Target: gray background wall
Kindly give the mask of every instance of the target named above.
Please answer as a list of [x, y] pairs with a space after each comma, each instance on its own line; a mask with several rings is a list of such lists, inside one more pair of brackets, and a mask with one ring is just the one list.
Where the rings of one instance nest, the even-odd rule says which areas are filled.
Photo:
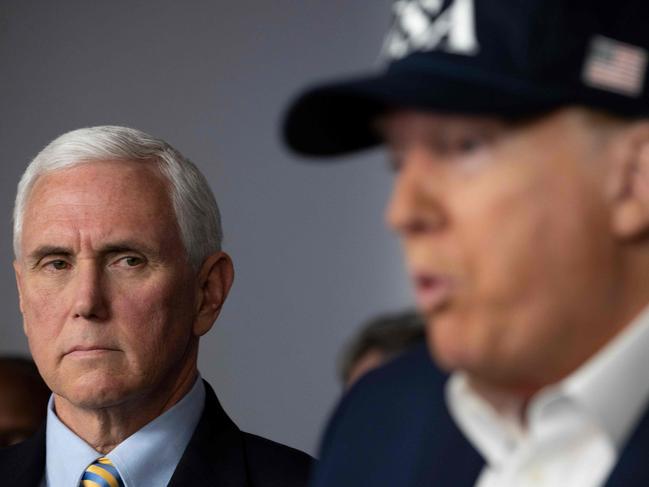
[[280, 143], [277, 124], [288, 99], [309, 81], [372, 69], [389, 19], [389, 0], [362, 0], [112, 1], [108, 2], [0, 0], [0, 198], [0, 244], [0, 352], [26, 351], [11, 264], [11, 210], [17, 181], [27, 163], [48, 141], [68, 130], [84, 126], [107, 124], [131, 125], [166, 139], [188, 156], [205, 172], [221, 205], [226, 235], [225, 247], [233, 257], [237, 272], [234, 289], [215, 328], [202, 342], [200, 365], [203, 375], [212, 382], [227, 410], [242, 428], [314, 453], [321, 428], [340, 391], [335, 376], [335, 361], [341, 347], [364, 319], [381, 311], [399, 309], [409, 302], [407, 285], [401, 269], [397, 243], [383, 227], [382, 211], [392, 183], [381, 152], [362, 153], [353, 163], [323, 166], [300, 164]]

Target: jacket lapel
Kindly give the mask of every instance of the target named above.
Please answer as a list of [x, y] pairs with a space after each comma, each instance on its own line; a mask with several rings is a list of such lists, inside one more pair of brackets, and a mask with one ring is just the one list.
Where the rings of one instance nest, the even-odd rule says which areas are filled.
[[220, 405], [212, 388], [204, 381], [206, 391], [205, 406], [202, 416], [192, 437], [168, 485], [170, 487], [183, 487], [189, 485], [197, 485], [227, 487], [243, 487], [248, 485], [248, 481], [244, 453], [244, 447], [241, 432], [226, 414]]
[[419, 463], [420, 467], [414, 485], [432, 485], [462, 487], [473, 487], [486, 463], [458, 428], [447, 407], [445, 399], [445, 383], [448, 378], [444, 376], [438, 376], [436, 391], [430, 403], [429, 408], [431, 412], [425, 439], [430, 444], [418, 451], [426, 453]]

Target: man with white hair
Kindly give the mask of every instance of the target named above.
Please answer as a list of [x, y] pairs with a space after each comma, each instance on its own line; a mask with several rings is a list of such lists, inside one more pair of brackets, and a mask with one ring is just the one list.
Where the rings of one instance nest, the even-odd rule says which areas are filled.
[[327, 431], [313, 487], [475, 486], [480, 487], [624, 487], [649, 485], [649, 278], [649, 1], [630, 0], [396, 0], [394, 24], [385, 42], [386, 67], [381, 72], [315, 87], [296, 100], [287, 116], [286, 137], [292, 148], [308, 155], [337, 155], [384, 143], [396, 176], [385, 220], [400, 237], [419, 312], [425, 317], [428, 349], [438, 368], [434, 367], [423, 347], [359, 381], [338, 408]]
[[218, 206], [204, 177], [192, 163], [164, 141], [130, 128], [106, 126], [75, 130], [55, 139], [30, 163], [19, 184], [14, 213], [15, 268], [25, 332], [38, 369], [52, 391], [45, 428], [22, 444], [0, 451], [0, 475], [2, 486], [39, 487], [92, 486], [133, 487], [201, 485], [272, 486], [304, 486], [310, 458], [301, 452], [240, 431], [226, 415], [209, 385], [200, 378], [197, 368], [199, 338], [211, 329], [221, 310], [233, 280], [234, 271], [230, 257], [220, 249], [222, 234]]

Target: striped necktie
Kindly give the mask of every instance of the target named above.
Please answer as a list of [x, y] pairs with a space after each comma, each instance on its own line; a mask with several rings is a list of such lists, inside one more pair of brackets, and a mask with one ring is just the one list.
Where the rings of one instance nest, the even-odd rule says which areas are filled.
[[82, 477], [81, 482], [79, 487], [124, 487], [123, 482], [117, 470], [109, 459], [105, 457], [102, 457], [97, 460], [86, 469]]

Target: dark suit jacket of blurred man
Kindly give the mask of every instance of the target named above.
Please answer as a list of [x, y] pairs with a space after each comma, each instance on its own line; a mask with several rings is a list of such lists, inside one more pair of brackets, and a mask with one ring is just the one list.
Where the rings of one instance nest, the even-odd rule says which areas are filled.
[[[239, 430], [222, 409], [212, 388], [205, 382], [206, 392], [205, 407], [199, 423], [168, 485], [174, 487], [197, 485], [225, 487], [301, 487], [306, 485], [311, 458], [297, 450]], [[35, 436], [20, 444], [0, 450], [0, 484], [4, 487], [40, 487], [44, 473], [45, 461], [45, 428], [41, 429]]]
[[[447, 375], [438, 370], [430, 359], [424, 345], [382, 368], [370, 373], [357, 384], [341, 402], [330, 421], [323, 440], [320, 459], [312, 480], [311, 487], [356, 487], [360, 486], [383, 487], [473, 487], [484, 465], [483, 460], [462, 434], [451, 417], [444, 400]], [[621, 452], [617, 463], [607, 480], [605, 487], [644, 487], [649, 485], [649, 470], [647, 466], [649, 447], [649, 413], [645, 413]]]

